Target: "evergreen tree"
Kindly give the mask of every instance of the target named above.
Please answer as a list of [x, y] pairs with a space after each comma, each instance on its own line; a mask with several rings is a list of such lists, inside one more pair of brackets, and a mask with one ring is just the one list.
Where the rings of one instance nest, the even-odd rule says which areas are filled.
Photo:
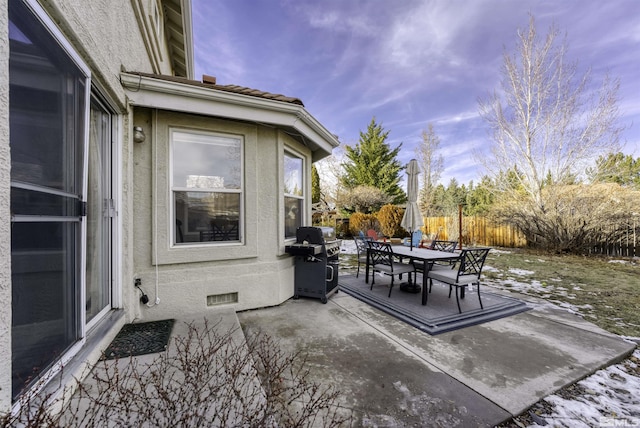
[[386, 142], [389, 131], [385, 131], [381, 125], [377, 124], [374, 117], [368, 126], [366, 132], [360, 132], [360, 138], [355, 147], [345, 146], [345, 153], [347, 161], [343, 163], [344, 173], [340, 178], [343, 186], [348, 189], [353, 189], [358, 186], [370, 186], [380, 189], [391, 198], [393, 204], [400, 204], [406, 202], [406, 194], [399, 185], [401, 172], [404, 168], [396, 158], [402, 145], [401, 144], [393, 150]]
[[320, 178], [316, 166], [312, 164], [311, 173], [311, 189], [312, 203], [316, 203], [320, 202], [321, 198]]
[[587, 171], [594, 183], [615, 183], [627, 187], [640, 190], [640, 158], [634, 159], [632, 155], [626, 155], [621, 152], [616, 153], [611, 153], [606, 156], [600, 156], [596, 162], [596, 167]]
[[438, 184], [434, 189], [432, 195], [430, 216], [447, 216], [447, 209], [448, 209], [446, 200], [447, 198], [446, 189], [443, 184]]
[[465, 215], [475, 216], [476, 215], [486, 215], [490, 209], [495, 200], [494, 194], [492, 192], [493, 184], [488, 176], [484, 176], [478, 185], [474, 186], [473, 182], [470, 183], [466, 198]]

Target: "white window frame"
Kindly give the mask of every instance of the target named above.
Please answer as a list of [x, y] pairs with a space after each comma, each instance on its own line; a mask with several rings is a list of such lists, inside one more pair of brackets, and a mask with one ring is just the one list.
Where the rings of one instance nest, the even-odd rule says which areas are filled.
[[[174, 127], [169, 127], [169, 176], [170, 210], [169, 217], [170, 221], [169, 248], [181, 248], [197, 246], [209, 246], [213, 245], [217, 246], [242, 245], [244, 242], [245, 217], [244, 213], [245, 209], [245, 197], [246, 193], [245, 184], [245, 164], [244, 160], [245, 154], [245, 144], [244, 137], [240, 135], [229, 134]], [[240, 146], [240, 189], [200, 188], [195, 189], [186, 187], [176, 187], [173, 182], [174, 162], [173, 158], [174, 134], [179, 133], [192, 134], [201, 136], [227, 139], [239, 142]], [[239, 240], [227, 241], [184, 242], [179, 244], [175, 242], [176, 230], [176, 221], [175, 192], [218, 193], [240, 194], [239, 224], [238, 225]], [[182, 233], [187, 233], [186, 226]], [[187, 217], [186, 211], [184, 216]]]
[[[258, 257], [258, 219], [259, 215], [257, 190], [258, 156], [258, 127], [254, 124], [160, 109], [154, 109], [150, 111], [153, 132], [150, 133], [154, 143], [150, 145], [151, 150], [149, 154], [152, 164], [152, 196], [151, 217], [154, 223], [152, 227], [152, 265], [169, 265], [254, 258]], [[185, 245], [171, 246], [172, 238], [171, 234], [175, 232], [175, 226], [172, 222], [171, 186], [170, 179], [170, 128], [179, 128], [185, 130], [226, 135], [242, 138], [244, 143], [242, 160], [244, 192], [243, 202], [243, 234], [241, 242], [234, 241], [226, 245]]]
[[[287, 146], [284, 147], [282, 162], [283, 162], [283, 175], [282, 180], [283, 198], [282, 196], [283, 203], [283, 207], [286, 206], [285, 202], [286, 198], [292, 198], [301, 200], [302, 212], [299, 213], [301, 220], [301, 226], [304, 226], [306, 215], [306, 209], [307, 181], [306, 177], [307, 163], [307, 157]], [[302, 195], [298, 195], [286, 193], [285, 177], [286, 171], [284, 171], [285, 158], [287, 156], [299, 159], [302, 161], [302, 180], [301, 187]], [[285, 241], [291, 241], [297, 238], [294, 236], [286, 237], [286, 228], [283, 228], [283, 237]], [[284, 219], [284, 209], [280, 214]]]

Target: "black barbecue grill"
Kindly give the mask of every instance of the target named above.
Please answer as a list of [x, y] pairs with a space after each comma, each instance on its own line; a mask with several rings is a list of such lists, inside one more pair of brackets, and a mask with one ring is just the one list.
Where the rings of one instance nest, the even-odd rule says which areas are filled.
[[319, 298], [323, 303], [327, 303], [329, 297], [338, 290], [338, 260], [340, 248], [340, 241], [336, 239], [335, 230], [329, 227], [299, 227], [296, 232], [296, 243], [285, 247], [285, 252], [295, 257], [295, 269], [294, 300], [301, 296]]

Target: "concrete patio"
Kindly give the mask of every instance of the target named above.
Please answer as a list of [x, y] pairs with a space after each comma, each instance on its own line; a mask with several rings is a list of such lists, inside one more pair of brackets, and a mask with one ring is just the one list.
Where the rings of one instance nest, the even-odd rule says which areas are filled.
[[[325, 386], [331, 385], [340, 391], [340, 413], [353, 417], [352, 426], [380, 427], [431, 426], [464, 427], [493, 426], [521, 413], [542, 398], [591, 374], [601, 368], [623, 359], [633, 352], [636, 345], [600, 329], [577, 316], [541, 300], [520, 296], [533, 308], [529, 311], [481, 324], [431, 336], [342, 292], [337, 292], [326, 305], [315, 299], [288, 300], [280, 306], [237, 313], [231, 308], [217, 308], [176, 321], [172, 336], [185, 335], [187, 322], [203, 326], [205, 321], [224, 330], [240, 326], [247, 333], [261, 331], [276, 339], [284, 353], [300, 351], [307, 355], [308, 378]], [[133, 357], [141, 363], [150, 363], [158, 354]], [[237, 329], [240, 340], [245, 336]]]
[[239, 322], [246, 330], [259, 329], [279, 339], [282, 346], [292, 351], [301, 349], [308, 354], [313, 378], [319, 382], [335, 385], [341, 392], [341, 405], [351, 410], [358, 420], [357, 426], [493, 426], [521, 413], [542, 398], [591, 374], [601, 368], [623, 359], [633, 352], [635, 345], [605, 331], [575, 315], [540, 300], [520, 296], [532, 306], [532, 310], [505, 318], [435, 336], [428, 335], [339, 291], [324, 305], [313, 299], [290, 300], [277, 307], [236, 314]]

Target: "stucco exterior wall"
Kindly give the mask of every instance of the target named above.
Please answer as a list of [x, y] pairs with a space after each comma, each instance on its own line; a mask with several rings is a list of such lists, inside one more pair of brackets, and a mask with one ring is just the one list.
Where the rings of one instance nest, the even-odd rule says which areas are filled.
[[10, 182], [9, 126], [8, 102], [9, 92], [8, 59], [9, 54], [8, 31], [8, 17], [7, 2], [3, 0], [0, 3], [0, 196], [0, 253], [0, 309], [0, 350], [0, 412], [8, 411], [11, 401], [11, 303], [11, 256], [10, 245], [11, 239], [9, 218], [10, 214], [9, 186]]
[[[134, 116], [134, 125], [143, 127], [148, 140], [134, 146], [134, 162], [134, 276], [126, 287], [134, 288], [133, 282], [136, 277], [141, 279], [143, 289], [151, 300], [148, 306], [139, 303], [140, 293], [136, 293], [130, 303], [138, 309], [131, 312], [135, 318], [153, 320], [206, 311], [211, 306], [207, 306], [207, 297], [229, 293], [238, 293], [238, 302], [232, 305], [236, 311], [276, 305], [293, 296], [293, 258], [285, 254], [282, 225], [282, 159], [285, 145], [293, 148], [307, 158], [306, 165], [310, 168], [311, 151], [276, 129], [253, 124], [138, 108]], [[167, 173], [169, 169], [168, 145], [168, 128], [176, 125], [182, 128], [244, 135], [245, 145], [245, 235], [244, 244], [201, 245], [170, 248], [169, 228], [170, 216], [170, 195]]]
[[[163, 74], [171, 74], [171, 66], [166, 45], [162, 44], [160, 62], [155, 70], [150, 57], [150, 53], [144, 41], [143, 34], [135, 15], [131, 0], [88, 1], [84, 0], [41, 0], [42, 6], [53, 19], [91, 69], [93, 74], [93, 80], [98, 82], [113, 100], [124, 108], [126, 104], [123, 89], [119, 81], [119, 74], [122, 70], [152, 72]], [[135, 3], [147, 8], [142, 12], [146, 17], [153, 12], [147, 9], [157, 0], [141, 2], [136, 0]]]

